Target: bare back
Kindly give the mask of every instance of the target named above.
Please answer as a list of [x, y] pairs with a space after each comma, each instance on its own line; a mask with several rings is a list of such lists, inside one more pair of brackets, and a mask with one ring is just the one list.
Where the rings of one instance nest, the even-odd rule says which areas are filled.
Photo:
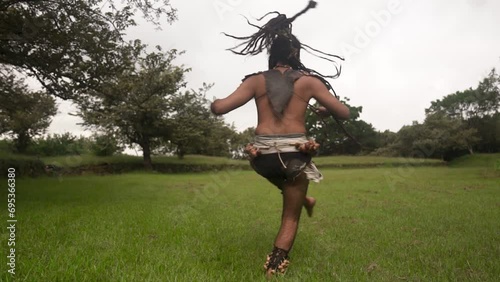
[[[305, 77], [298, 79], [293, 86], [293, 93], [281, 116], [276, 116], [273, 110], [267, 93], [266, 80], [263, 74], [259, 74], [255, 80], [255, 102], [257, 107], [258, 117], [258, 124], [256, 130], [256, 134], [261, 135], [283, 134], [298, 133], [306, 133], [305, 122], [305, 115], [308, 103], [311, 97], [307, 92], [307, 87], [302, 82]], [[280, 71], [283, 76], [286, 69], [280, 68], [273, 71]]]
[[[350, 110], [331, 94], [322, 81], [316, 77], [305, 74], [300, 76], [294, 80], [292, 89], [286, 90], [293, 92], [285, 106], [277, 116], [276, 113], [276, 108], [271, 101], [268, 94], [269, 85], [266, 85], [266, 78], [263, 73], [247, 76], [241, 85], [230, 95], [223, 99], [218, 99], [211, 104], [211, 109], [214, 114], [219, 115], [225, 114], [245, 104], [254, 97], [258, 113], [258, 123], [255, 134], [262, 135], [306, 133], [305, 122], [305, 114], [310, 99], [315, 98], [331, 114], [341, 119], [348, 119]], [[271, 71], [282, 73], [283, 77], [287, 68], [277, 68]], [[276, 99], [276, 94], [280, 95], [279, 90], [272, 99]]]

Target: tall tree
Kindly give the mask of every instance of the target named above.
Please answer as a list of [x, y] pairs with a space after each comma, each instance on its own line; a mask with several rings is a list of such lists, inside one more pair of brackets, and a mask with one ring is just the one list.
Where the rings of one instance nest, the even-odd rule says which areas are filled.
[[472, 154], [474, 146], [480, 141], [476, 130], [468, 127], [466, 123], [459, 119], [452, 118], [443, 113], [437, 113], [433, 114], [428, 114], [424, 123], [415, 122], [411, 125], [404, 126], [394, 135], [390, 134], [388, 141], [385, 145], [377, 150], [374, 154], [389, 156], [437, 158], [447, 160], [451, 159], [455, 153], [459, 153], [465, 150]]
[[103, 131], [116, 132], [123, 136], [129, 144], [137, 144], [142, 148], [145, 167], [149, 169], [152, 167], [151, 152], [161, 139], [171, 136], [173, 130], [171, 118], [174, 109], [172, 102], [180, 88], [185, 86], [184, 75], [189, 69], [172, 64], [178, 52], [174, 50], [163, 52], [159, 47], [157, 52], [146, 54], [144, 50], [146, 46], [142, 45], [137, 40], [135, 51], [132, 55], [126, 71], [117, 75], [114, 80], [106, 82], [100, 91], [93, 92], [84, 99], [80, 99], [78, 106], [79, 110], [79, 116], [83, 119], [86, 126], [95, 127]]
[[464, 122], [467, 129], [474, 129], [477, 131], [481, 141], [476, 143], [475, 147], [482, 152], [495, 152], [500, 150], [500, 136], [499, 132], [500, 124], [500, 77], [494, 68], [478, 85], [476, 88], [470, 88], [464, 91], [460, 91], [446, 96], [442, 99], [431, 102], [431, 106], [426, 111], [427, 115], [444, 114], [451, 118], [460, 120]]
[[208, 102], [205, 98], [205, 94], [211, 87], [211, 85], [203, 85], [205, 86], [197, 91], [190, 90], [180, 93], [171, 100], [172, 112], [172, 134], [165, 139], [175, 147], [175, 154], [180, 158], [189, 153], [198, 153], [203, 150], [208, 145], [207, 138], [213, 125], [214, 120], [210, 112], [207, 107]]
[[388, 145], [390, 154], [388, 155], [397, 156], [412, 157], [420, 154], [425, 147], [421, 147], [414, 142], [417, 140], [421, 140], [427, 136], [426, 129], [424, 125], [415, 121], [414, 121], [412, 125], [406, 125], [401, 128], [396, 134], [396, 138], [393, 139], [393, 143]]
[[48, 93], [64, 99], [73, 99], [86, 92], [99, 89], [102, 83], [113, 78], [114, 74], [124, 71], [129, 47], [122, 37], [128, 27], [135, 25], [134, 16], [135, 11], [141, 11], [146, 18], [158, 26], [164, 15], [169, 23], [176, 19], [176, 10], [170, 6], [169, 0], [126, 0], [117, 6], [113, 0], [37, 0], [1, 0], [0, 5], [0, 64], [24, 73], [37, 79]]
[[414, 139], [413, 146], [422, 148], [426, 147], [432, 155], [430, 156], [438, 157], [445, 160], [447, 154], [454, 151], [467, 150], [471, 154], [473, 154], [473, 146], [481, 140], [477, 135], [477, 130], [469, 127], [460, 119], [451, 118], [445, 114], [435, 113], [437, 114], [428, 115], [424, 123], [425, 135], [418, 139]]
[[212, 85], [203, 84], [205, 85], [197, 91], [191, 90], [177, 95], [172, 101], [174, 111], [172, 115], [172, 124], [173, 131], [167, 143], [173, 145], [172, 147], [179, 158], [183, 158], [187, 154], [193, 154], [213, 156], [231, 157], [233, 149], [238, 141], [237, 135], [234, 126], [230, 126], [225, 123], [223, 118], [214, 116], [209, 109], [209, 102], [206, 98], [206, 94]]
[[459, 118], [463, 120], [467, 120], [471, 118], [478, 117], [492, 116], [500, 111], [500, 77], [494, 68], [485, 79], [483, 79], [475, 89], [471, 88], [464, 91], [457, 91], [456, 93], [445, 96], [441, 101], [441, 99], [431, 102], [431, 106], [426, 111], [427, 114], [444, 113], [453, 118]]
[[14, 138], [14, 144], [17, 152], [21, 153], [25, 153], [33, 137], [44, 133], [49, 126], [53, 117], [57, 112], [56, 104], [54, 98], [41, 91], [30, 91], [24, 81], [16, 78], [14, 74], [6, 72], [0, 72], [0, 134], [8, 134]]

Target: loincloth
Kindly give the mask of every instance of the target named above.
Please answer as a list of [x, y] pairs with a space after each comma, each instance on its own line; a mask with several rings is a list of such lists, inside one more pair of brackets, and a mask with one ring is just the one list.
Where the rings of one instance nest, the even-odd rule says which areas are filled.
[[317, 183], [321, 181], [323, 177], [321, 173], [312, 161], [312, 155], [319, 145], [312, 140], [306, 138], [305, 134], [288, 134], [284, 135], [261, 135], [255, 136], [254, 143], [247, 145], [247, 151], [250, 156], [252, 166], [254, 170], [280, 188], [278, 184], [281, 181], [292, 181], [302, 172], [306, 174], [306, 178]]

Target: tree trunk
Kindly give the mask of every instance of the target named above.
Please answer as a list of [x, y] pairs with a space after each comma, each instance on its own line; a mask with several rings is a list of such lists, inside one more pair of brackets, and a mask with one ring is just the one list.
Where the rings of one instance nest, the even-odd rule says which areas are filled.
[[17, 137], [15, 141], [15, 147], [17, 152], [20, 153], [24, 153], [26, 152], [30, 142], [30, 138], [28, 134], [25, 133], [27, 132], [22, 132], [17, 134]]
[[474, 154], [472, 146], [468, 146], [468, 150], [471, 156], [472, 155]]
[[145, 140], [142, 144], [144, 166], [146, 170], [152, 170], [153, 167], [152, 166], [151, 153], [150, 142], [149, 140]]
[[176, 152], [177, 155], [179, 159], [183, 159], [185, 154], [185, 153], [182, 147], [180, 146], [178, 146]]

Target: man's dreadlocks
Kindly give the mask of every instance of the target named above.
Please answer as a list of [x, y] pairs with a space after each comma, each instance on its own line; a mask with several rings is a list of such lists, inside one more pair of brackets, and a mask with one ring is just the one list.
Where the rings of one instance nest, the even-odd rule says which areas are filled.
[[[256, 20], [260, 21], [270, 15], [277, 15], [261, 27], [252, 23], [247, 19], [248, 24], [259, 29], [257, 32], [249, 36], [240, 37], [223, 33], [227, 36], [239, 40], [244, 40], [244, 42], [228, 50], [238, 55], [258, 55], [266, 49], [269, 55], [269, 69], [274, 68], [280, 62], [288, 65], [296, 70], [301, 70], [317, 77], [337, 96], [331, 85], [326, 79], [329, 78], [337, 78], [341, 73], [341, 66], [337, 65], [336, 59], [345, 60], [341, 57], [336, 55], [325, 53], [300, 42], [292, 33], [292, 22], [312, 8], [316, 8], [317, 3], [310, 0], [308, 6], [293, 17], [289, 18], [285, 15], [275, 11], [267, 14]], [[315, 56], [333, 63], [336, 69], [336, 75], [324, 75], [312, 69], [307, 68], [301, 63], [300, 54], [301, 49]]]

